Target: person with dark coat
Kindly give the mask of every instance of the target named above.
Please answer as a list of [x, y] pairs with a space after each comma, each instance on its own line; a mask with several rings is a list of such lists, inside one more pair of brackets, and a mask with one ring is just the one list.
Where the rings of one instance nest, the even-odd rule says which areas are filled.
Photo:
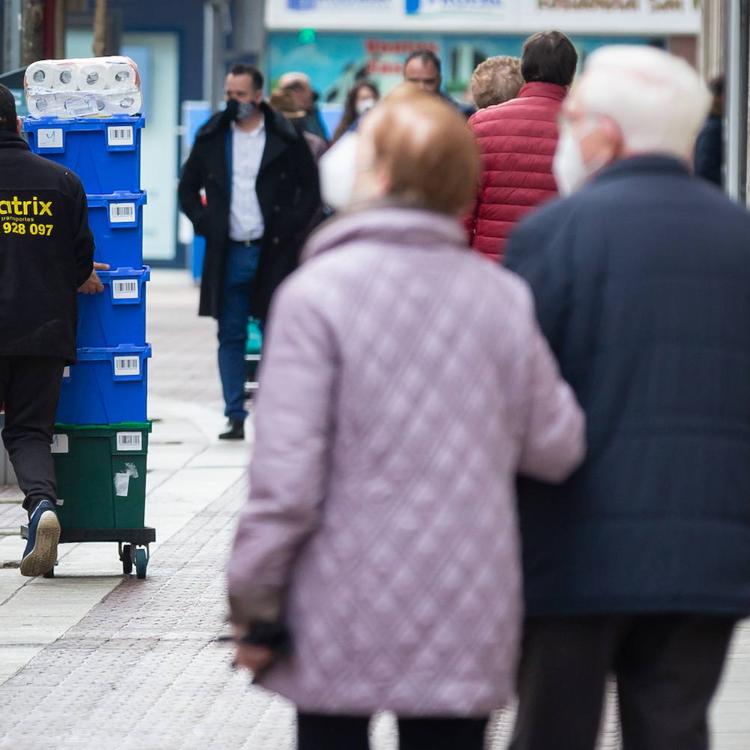
[[470, 118], [469, 123], [482, 152], [483, 168], [475, 205], [467, 220], [467, 229], [471, 246], [492, 261], [502, 259], [507, 241], [517, 223], [530, 212], [543, 203], [557, 197], [557, 186], [551, 169], [558, 137], [558, 119], [562, 104], [575, 74], [578, 58], [575, 48], [567, 36], [558, 31], [536, 33], [525, 42], [521, 62], [521, 73], [525, 82], [516, 99], [482, 109]]
[[89, 294], [104, 291], [93, 267], [94, 240], [88, 225], [86, 197], [79, 178], [67, 169], [32, 153], [22, 135], [12, 92], [0, 84], [0, 405], [4, 405], [5, 423], [2, 436], [24, 497], [23, 507], [29, 513], [28, 539], [19, 570], [23, 576], [40, 576], [54, 568], [61, 528], [56, 514], [57, 492], [53, 459], [50, 448], [64, 367], [76, 361], [77, 290]]
[[710, 81], [709, 87], [713, 96], [711, 111], [698, 137], [695, 150], [694, 163], [695, 174], [721, 187], [723, 186], [723, 177], [722, 173], [724, 157], [723, 128], [723, 123], [725, 104], [725, 81], [724, 76], [719, 76]]
[[[180, 206], [191, 221], [197, 234], [206, 237], [206, 251], [202, 275], [199, 316], [212, 316], [218, 320], [219, 367], [229, 427], [220, 438], [244, 440], [244, 421], [247, 415], [244, 403], [245, 346], [248, 315], [265, 321], [273, 293], [282, 281], [297, 267], [300, 249], [321, 202], [317, 169], [306, 141], [282, 115], [272, 110], [263, 99], [263, 75], [251, 66], [235, 65], [226, 78], [227, 109], [214, 115], [199, 131], [179, 183]], [[200, 194], [205, 190], [205, 206]]]
[[588, 455], [582, 467], [560, 487], [522, 479], [519, 494], [527, 619], [518, 690], [520, 699], [512, 750], [594, 749], [608, 673], [616, 675], [624, 747], [639, 750], [705, 750], [708, 746], [707, 710], [718, 683], [736, 621], [750, 614], [750, 269], [747, 253], [750, 215], [688, 170], [695, 139], [709, 106], [709, 93], [689, 64], [653, 47], [607, 47], [590, 56], [584, 75], [566, 103], [555, 168], [562, 190], [572, 196], [542, 208], [519, 227], [509, 243], [505, 264], [531, 284], [540, 324], [586, 415]]

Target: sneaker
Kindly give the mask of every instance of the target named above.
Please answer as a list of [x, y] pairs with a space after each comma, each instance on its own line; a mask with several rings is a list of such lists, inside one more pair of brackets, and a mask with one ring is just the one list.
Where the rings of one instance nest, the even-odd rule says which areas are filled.
[[244, 430], [244, 421], [236, 420], [238, 421], [230, 420], [228, 424], [228, 429], [219, 435], [219, 440], [244, 440], [245, 435]]
[[57, 559], [57, 548], [61, 531], [54, 504], [49, 500], [43, 500], [36, 507], [30, 518], [28, 526], [28, 539], [21, 563], [20, 570], [22, 575], [32, 577], [43, 575], [53, 569]]

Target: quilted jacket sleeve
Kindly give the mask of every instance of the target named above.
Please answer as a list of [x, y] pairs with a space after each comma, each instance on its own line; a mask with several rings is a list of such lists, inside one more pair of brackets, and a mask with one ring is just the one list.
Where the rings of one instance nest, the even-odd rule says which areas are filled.
[[254, 620], [275, 621], [281, 617], [283, 591], [288, 581], [296, 552], [315, 526], [325, 494], [328, 450], [332, 431], [331, 407], [336, 365], [332, 332], [314, 303], [314, 296], [297, 276], [281, 288], [276, 299], [261, 372], [261, 384], [255, 416], [256, 443], [250, 471], [250, 492], [248, 501], [241, 513], [228, 568], [228, 584], [232, 622], [245, 624]]
[[555, 482], [563, 481], [582, 462], [585, 451], [585, 425], [584, 416], [569, 385], [561, 378], [557, 364], [536, 322], [532, 320], [528, 340], [526, 376], [527, 389], [524, 412], [525, 426], [519, 463], [519, 473], [542, 481]]

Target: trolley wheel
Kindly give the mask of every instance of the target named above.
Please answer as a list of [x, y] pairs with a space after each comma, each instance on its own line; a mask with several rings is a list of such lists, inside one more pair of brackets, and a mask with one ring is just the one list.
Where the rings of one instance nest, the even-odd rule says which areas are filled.
[[50, 579], [55, 577], [55, 576], [54, 566], [52, 569], [43, 574], [43, 578]]
[[120, 559], [122, 563], [123, 571], [124, 576], [132, 574], [133, 567], [132, 544], [124, 544], [120, 554]]
[[145, 579], [148, 563], [148, 556], [145, 548], [137, 548], [135, 551], [135, 563], [137, 578], [140, 579]]

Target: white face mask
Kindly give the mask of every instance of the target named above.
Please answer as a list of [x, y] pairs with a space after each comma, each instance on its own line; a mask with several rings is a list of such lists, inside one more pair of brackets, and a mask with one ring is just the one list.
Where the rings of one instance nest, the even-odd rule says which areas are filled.
[[561, 131], [553, 163], [553, 173], [557, 183], [560, 194], [564, 196], [568, 196], [580, 188], [589, 177], [589, 172], [583, 160], [580, 144], [569, 126], [564, 126]]
[[367, 99], [363, 99], [356, 102], [355, 108], [358, 115], [361, 116], [374, 107], [377, 101], [373, 98], [369, 98]]
[[352, 202], [357, 171], [357, 148], [358, 138], [356, 133], [346, 133], [320, 158], [319, 169], [322, 197], [324, 202], [336, 210], [346, 209]]

